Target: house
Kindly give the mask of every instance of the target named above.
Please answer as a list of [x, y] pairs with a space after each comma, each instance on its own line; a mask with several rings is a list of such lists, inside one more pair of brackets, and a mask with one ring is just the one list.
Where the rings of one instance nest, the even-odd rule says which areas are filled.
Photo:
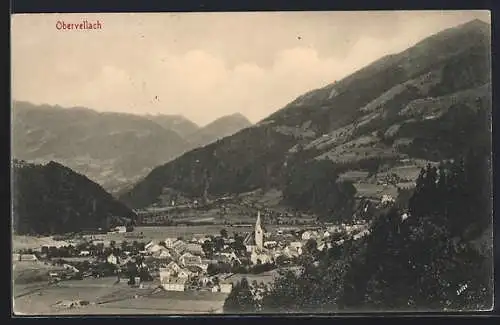
[[202, 286], [207, 286], [210, 281], [210, 280], [207, 276], [203, 276], [201, 277], [200, 277], [199, 281], [200, 281]]
[[153, 241], [149, 241], [145, 246], [145, 250], [147, 250], [154, 245], [154, 242]]
[[277, 242], [275, 241], [267, 241], [263, 243], [264, 247], [268, 248], [272, 248], [277, 246]]
[[291, 242], [290, 245], [290, 247], [294, 248], [295, 250], [299, 250], [297, 249], [302, 248], [303, 244], [302, 242], [296, 241], [295, 242]]
[[187, 279], [191, 276], [194, 275], [187, 269], [182, 269], [177, 273], [177, 277], [180, 278]]
[[110, 254], [107, 258], [107, 262], [114, 265], [118, 264], [118, 259], [114, 254]]
[[184, 253], [179, 259], [179, 263], [184, 266], [191, 265], [200, 265], [202, 264], [200, 256], [196, 256], [190, 253]]
[[246, 245], [246, 252], [249, 253], [250, 253], [255, 250], [257, 246], [255, 245]]
[[172, 245], [172, 249], [180, 253], [184, 252], [186, 248], [186, 244], [185, 242], [181, 240], [176, 240]]
[[261, 252], [255, 251], [253, 251], [251, 255], [250, 260], [253, 265], [259, 264], [263, 264], [270, 263], [272, 260], [271, 256], [270, 256], [267, 254]]
[[115, 228], [115, 231], [119, 233], [126, 233], [126, 226], [119, 226]]
[[216, 292], [230, 293], [232, 290], [232, 283], [221, 283], [218, 285], [216, 285], [212, 287], [211, 291], [215, 293]]
[[204, 271], [202, 272], [207, 272], [209, 263], [205, 263], [203, 262], [199, 265], [198, 266]]
[[165, 291], [185, 291], [186, 289], [186, 285], [187, 279], [183, 278], [171, 278], [166, 281], [167, 282], [162, 282], [161, 284]]
[[21, 261], [30, 262], [34, 262], [38, 261], [38, 258], [33, 254], [13, 254], [13, 261]]
[[315, 231], [304, 231], [306, 232], [302, 233], [301, 238], [303, 240], [308, 240], [312, 238], [314, 239], [318, 237], [318, 233]]
[[165, 267], [165, 271], [166, 270], [177, 273], [181, 270], [181, 268], [176, 262], [172, 261]]
[[166, 247], [169, 248], [173, 248], [173, 244], [178, 240], [175, 238], [166, 238], [164, 241]]
[[201, 266], [195, 265], [189, 265], [185, 267], [191, 274], [192, 275], [197, 276], [202, 274], [203, 272], [203, 268]]
[[383, 196], [382, 194], [381, 203], [383, 204], [387, 204], [394, 203], [395, 201], [395, 199], [390, 195], [384, 194]]
[[283, 249], [283, 255], [287, 257], [288, 258], [298, 257], [300, 255], [298, 251], [294, 248], [290, 246], [288, 246]]
[[164, 250], [160, 250], [153, 253], [153, 257], [159, 259], [164, 259], [171, 258], [171, 254], [165, 249]]
[[166, 250], [166, 248], [160, 245], [156, 244], [153, 245], [146, 249], [149, 253], [153, 254], [157, 252], [162, 250]]
[[232, 290], [232, 285], [233, 287], [232, 283], [220, 283], [219, 285], [220, 289], [220, 292], [225, 293], [230, 293]]
[[202, 237], [198, 239], [198, 243], [201, 244], [206, 243], [204, 242], [209, 241], [212, 240], [208, 237]]
[[369, 228], [364, 230], [354, 235], [353, 238], [355, 240], [357, 240], [369, 234], [370, 232]]
[[197, 255], [203, 255], [204, 253], [201, 245], [197, 243], [188, 243], [185, 250], [190, 253]]
[[77, 268], [71, 265], [67, 264], [63, 264], [64, 269], [73, 271], [73, 272], [77, 273], [80, 271]]

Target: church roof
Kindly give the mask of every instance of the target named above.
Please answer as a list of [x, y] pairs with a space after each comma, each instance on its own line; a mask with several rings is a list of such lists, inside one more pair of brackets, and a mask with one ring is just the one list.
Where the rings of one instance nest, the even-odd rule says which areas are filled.
[[256, 245], [255, 240], [254, 232], [253, 231], [249, 233], [248, 233], [245, 238], [243, 242], [246, 245]]

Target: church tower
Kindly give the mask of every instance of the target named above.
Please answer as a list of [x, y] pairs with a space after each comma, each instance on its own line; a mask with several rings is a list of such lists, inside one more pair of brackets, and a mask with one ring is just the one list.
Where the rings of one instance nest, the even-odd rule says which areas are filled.
[[261, 225], [260, 212], [259, 210], [257, 217], [257, 219], [255, 227], [255, 240], [256, 246], [258, 250], [262, 250], [263, 248], [263, 231]]

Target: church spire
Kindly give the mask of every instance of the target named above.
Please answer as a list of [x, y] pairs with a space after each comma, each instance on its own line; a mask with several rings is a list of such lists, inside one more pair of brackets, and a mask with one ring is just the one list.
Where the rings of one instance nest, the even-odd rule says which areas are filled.
[[261, 226], [260, 211], [258, 211], [256, 224], [255, 227], [255, 241], [256, 245], [259, 250], [262, 250], [263, 246], [263, 231]]

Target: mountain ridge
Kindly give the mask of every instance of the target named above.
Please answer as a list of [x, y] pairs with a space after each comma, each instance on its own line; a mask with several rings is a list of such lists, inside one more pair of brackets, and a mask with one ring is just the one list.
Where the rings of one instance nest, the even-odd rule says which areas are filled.
[[[360, 165], [375, 166], [375, 174], [393, 174], [396, 168], [403, 169], [409, 158], [411, 167], [418, 171], [422, 166], [417, 160], [432, 161], [450, 158], [482, 138], [488, 144], [486, 131], [491, 107], [490, 27], [487, 23], [474, 21], [436, 33], [399, 53], [388, 55], [357, 71], [341, 80], [299, 96], [290, 103], [261, 121], [230, 136], [186, 153], [174, 160], [156, 168], [130, 191], [119, 198], [132, 207], [142, 207], [155, 203], [165, 187], [196, 197], [209, 196], [216, 197], [225, 193], [239, 193], [265, 188], [286, 186], [283, 172], [287, 165], [327, 158], [332, 161], [339, 172], [364, 169]], [[426, 101], [432, 103], [433, 110], [440, 115], [429, 119], [409, 117], [400, 112], [409, 104], [422, 106]], [[470, 139], [460, 135], [457, 124], [471, 131]], [[451, 142], [447, 145], [438, 142], [439, 137]], [[363, 182], [383, 182], [367, 177]], [[363, 195], [363, 186], [358, 186], [357, 191]], [[330, 142], [320, 148], [314, 144]], [[393, 195], [397, 194], [395, 185], [391, 190]], [[411, 183], [412, 177], [401, 177]], [[430, 135], [422, 134], [421, 130], [429, 131]], [[478, 128], [477, 132], [471, 129], [472, 124]], [[342, 160], [331, 159], [332, 155]], [[454, 99], [447, 101], [446, 96]]]

